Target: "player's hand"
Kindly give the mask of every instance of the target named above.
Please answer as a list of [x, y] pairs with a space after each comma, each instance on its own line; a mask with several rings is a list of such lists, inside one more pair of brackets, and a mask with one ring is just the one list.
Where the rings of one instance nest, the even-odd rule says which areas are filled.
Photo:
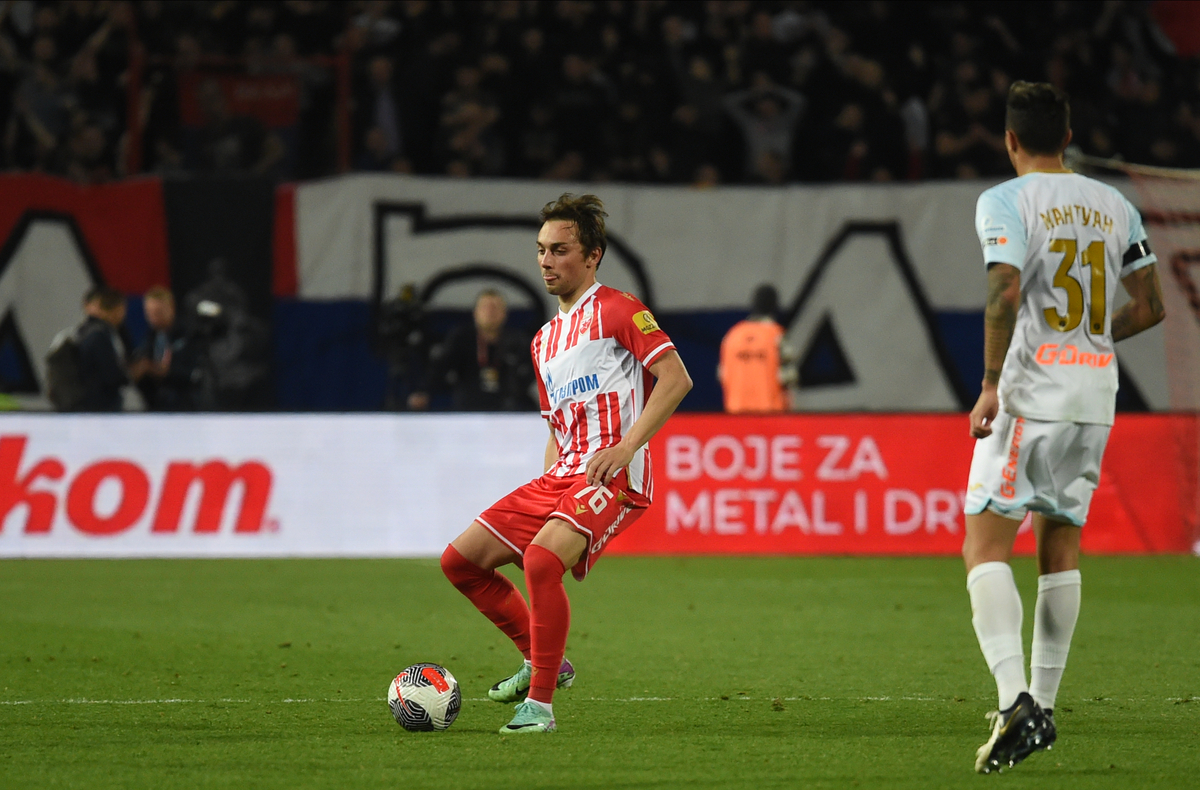
[[996, 386], [985, 382], [983, 388], [975, 406], [970, 413], [970, 434], [977, 439], [986, 438], [992, 434], [992, 425], [998, 415], [999, 403]]
[[588, 485], [606, 485], [624, 468], [632, 461], [634, 452], [622, 442], [600, 451], [589, 460], [585, 472]]

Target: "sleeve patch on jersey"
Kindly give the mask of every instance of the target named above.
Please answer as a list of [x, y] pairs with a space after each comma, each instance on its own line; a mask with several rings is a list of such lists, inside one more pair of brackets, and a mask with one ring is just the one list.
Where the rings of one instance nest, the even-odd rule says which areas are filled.
[[633, 315], [632, 319], [636, 327], [644, 334], [650, 334], [660, 329], [653, 316], [649, 311], [643, 310]]
[[989, 246], [1006, 245], [1008, 242], [1008, 238], [1002, 235], [1000, 236], [990, 236], [985, 238], [985, 246]]

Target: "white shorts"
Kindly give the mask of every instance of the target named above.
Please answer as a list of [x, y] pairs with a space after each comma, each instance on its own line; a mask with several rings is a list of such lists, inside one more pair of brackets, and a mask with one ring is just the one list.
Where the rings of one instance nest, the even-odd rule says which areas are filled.
[[1091, 499], [1099, 480], [1101, 461], [1110, 430], [1107, 425], [1029, 420], [1001, 411], [994, 423], [992, 435], [976, 442], [970, 469], [964, 511], [970, 516], [986, 510], [1021, 521], [1030, 510], [1057, 520], [1081, 526], [1085, 523]]

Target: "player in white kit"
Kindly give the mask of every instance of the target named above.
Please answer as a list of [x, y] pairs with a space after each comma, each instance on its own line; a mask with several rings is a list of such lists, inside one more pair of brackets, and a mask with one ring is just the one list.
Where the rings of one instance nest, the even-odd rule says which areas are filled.
[[[1071, 139], [1067, 98], [1049, 84], [1017, 82], [1009, 89], [1005, 141], [1018, 177], [983, 192], [977, 204], [976, 225], [987, 268], [988, 294], [985, 312], [985, 373], [980, 396], [970, 415], [970, 431], [977, 440], [969, 473], [964, 554], [974, 627], [985, 659], [997, 683], [999, 703], [989, 740], [977, 750], [975, 769], [982, 774], [1012, 766], [1036, 750], [1049, 748], [1056, 738], [1053, 709], [1080, 606], [1079, 545], [1090, 501], [1099, 479], [1101, 459], [1113, 420], [1118, 377], [1114, 344], [1163, 320], [1161, 287], [1139, 213], [1116, 189], [1065, 169], [1061, 154]], [[1029, 511], [1037, 540], [1038, 589], [1031, 654], [1030, 685], [1026, 683], [1021, 632], [1022, 606], [1009, 564], [1018, 526]], [[1115, 310], [1118, 279], [1132, 299]]]
[[[564, 655], [571, 613], [562, 578], [569, 568], [576, 579], [583, 580], [610, 541], [637, 520], [651, 502], [654, 478], [647, 445], [693, 385], [673, 344], [643, 304], [633, 296], [598, 283], [595, 277], [606, 247], [603, 205], [594, 195], [567, 195], [543, 208], [536, 253], [547, 292], [558, 297], [559, 311], [536, 335], [531, 345], [542, 410], [550, 428], [543, 475], [516, 489], [483, 512], [444, 552], [441, 563], [447, 579], [515, 643], [525, 660], [517, 672], [493, 685], [488, 698], [501, 703], [519, 702], [512, 721], [500, 728], [500, 734], [546, 733], [556, 730], [552, 701], [555, 689], [571, 686], [576, 672]], [[495, 569], [510, 562], [524, 569], [529, 605], [514, 585]]]

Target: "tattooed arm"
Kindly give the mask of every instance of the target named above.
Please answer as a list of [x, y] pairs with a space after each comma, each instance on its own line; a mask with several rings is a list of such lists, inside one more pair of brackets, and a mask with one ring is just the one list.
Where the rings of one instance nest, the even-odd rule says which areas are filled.
[[997, 389], [1001, 369], [1012, 337], [1021, 297], [1020, 284], [1020, 272], [1016, 267], [1002, 263], [993, 263], [988, 266], [988, 296], [985, 311], [985, 370], [981, 394], [970, 415], [970, 433], [976, 438], [984, 438], [992, 434], [991, 424], [997, 416], [999, 407]]
[[1161, 322], [1165, 316], [1161, 286], [1155, 264], [1150, 264], [1131, 273], [1121, 281], [1132, 299], [1114, 313], [1111, 324], [1111, 334], [1114, 342], [1133, 336]]

